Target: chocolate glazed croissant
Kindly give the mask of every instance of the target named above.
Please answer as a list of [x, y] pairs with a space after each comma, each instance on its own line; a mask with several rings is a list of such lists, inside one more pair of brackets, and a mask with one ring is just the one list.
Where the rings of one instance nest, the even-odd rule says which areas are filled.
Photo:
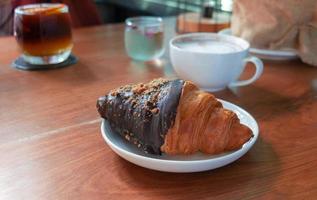
[[222, 105], [212, 94], [201, 91], [190, 81], [176, 80], [156, 79], [147, 84], [128, 85], [112, 91], [107, 95], [100, 98], [97, 102], [97, 107], [100, 115], [108, 121], [113, 130], [129, 141], [148, 153], [159, 154], [163, 152], [167, 154], [191, 154], [199, 151], [209, 154], [215, 154], [240, 148], [246, 142], [253, 136], [251, 130], [246, 126], [241, 124], [237, 116], [234, 112], [223, 108]]

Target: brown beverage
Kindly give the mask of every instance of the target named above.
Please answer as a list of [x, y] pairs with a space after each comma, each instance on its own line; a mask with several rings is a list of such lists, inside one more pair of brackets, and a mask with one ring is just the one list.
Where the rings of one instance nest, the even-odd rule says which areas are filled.
[[[24, 57], [28, 62], [28, 58], [36, 57], [52, 57], [51, 63], [56, 63], [64, 61], [69, 56], [72, 46], [72, 37], [70, 19], [67, 6], [63, 4], [34, 4], [18, 7], [15, 11], [15, 33], [16, 39], [23, 52]], [[46, 63], [31, 63], [34, 64], [48, 64]], [[61, 58], [57, 56], [63, 56]]]

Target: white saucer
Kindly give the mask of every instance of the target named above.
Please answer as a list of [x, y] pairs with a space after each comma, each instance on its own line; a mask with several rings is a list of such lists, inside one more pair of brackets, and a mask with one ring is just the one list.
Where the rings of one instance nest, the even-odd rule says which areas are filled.
[[242, 124], [247, 125], [252, 131], [254, 135], [249, 141], [245, 143], [241, 149], [234, 151], [212, 156], [206, 154], [198, 153], [193, 155], [185, 156], [172, 156], [164, 154], [162, 156], [146, 154], [135, 146], [131, 144], [124, 139], [118, 134], [112, 132], [110, 126], [106, 120], [103, 120], [101, 126], [101, 130], [103, 138], [113, 151], [123, 158], [130, 162], [143, 167], [155, 170], [169, 172], [176, 172], [180, 173], [189, 172], [196, 172], [209, 170], [221, 167], [233, 162], [238, 159], [246, 153], [254, 144], [258, 137], [259, 132], [257, 123], [253, 117], [247, 112], [238, 106], [223, 100], [220, 100], [224, 107], [233, 111], [237, 114]]
[[[250, 48], [250, 53], [257, 56], [257, 57], [268, 60], [290, 60], [298, 58], [298, 57], [297, 53], [295, 49], [275, 50], [261, 49], [254, 48]], [[230, 28], [226, 28], [218, 32], [218, 34], [225, 35], [232, 35]]]

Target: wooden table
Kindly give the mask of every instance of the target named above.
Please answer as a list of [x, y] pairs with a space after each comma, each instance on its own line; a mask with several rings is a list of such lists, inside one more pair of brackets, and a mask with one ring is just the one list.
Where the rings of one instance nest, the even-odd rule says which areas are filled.
[[[75, 43], [74, 54], [80, 58], [76, 65], [62, 69], [45, 71], [23, 71], [12, 68], [10, 64], [19, 54], [13, 37], [0, 38], [0, 199], [152, 199], [298, 199], [317, 199], [317, 69], [297, 61], [278, 63], [266, 62], [263, 76], [254, 84], [236, 89], [214, 93], [218, 97], [232, 102], [248, 110], [258, 121], [260, 129], [260, 137], [252, 149], [238, 161], [222, 168], [206, 172], [186, 174], [163, 173], [146, 169], [133, 165], [117, 156], [105, 143], [100, 134], [100, 120], [95, 107], [96, 99], [113, 88], [124, 84], [150, 80], [155, 77], [168, 76], [173, 74], [169, 62], [144, 64], [131, 61], [124, 52], [123, 25], [109, 25], [75, 30]], [[248, 77], [252, 72], [252, 68], [247, 66], [247, 71], [243, 76]]]

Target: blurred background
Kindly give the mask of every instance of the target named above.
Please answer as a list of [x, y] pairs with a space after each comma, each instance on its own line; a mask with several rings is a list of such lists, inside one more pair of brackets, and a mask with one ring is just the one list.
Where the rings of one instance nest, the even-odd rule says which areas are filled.
[[103, 22], [105, 23], [122, 22], [125, 18], [133, 16], [147, 15], [158, 16], [175, 16], [185, 12], [200, 12], [203, 6], [208, 4], [212, 5], [215, 10], [225, 12], [231, 12], [232, 8], [232, 0], [169, 0], [95, 0], [96, 5], [101, 14]]
[[[15, 7], [22, 5], [33, 3], [47, 3], [45, 2], [54, 3], [64, 3], [69, 6], [73, 24], [74, 27], [90, 26], [111, 23], [118, 23], [122, 22], [129, 17], [146, 15], [149, 16], [160, 16], [165, 17], [178, 16], [182, 16], [183, 13], [197, 13], [197, 15], [186, 16], [186, 18], [190, 18], [196, 21], [201, 21], [202, 17], [207, 18], [213, 18], [213, 22], [208, 22], [213, 24], [218, 21], [230, 21], [230, 16], [232, 9], [232, 0], [82, 0], [78, 1], [72, 0], [0, 0], [0, 36], [12, 34], [13, 25], [13, 12]], [[190, 32], [185, 30], [182, 32]]]

